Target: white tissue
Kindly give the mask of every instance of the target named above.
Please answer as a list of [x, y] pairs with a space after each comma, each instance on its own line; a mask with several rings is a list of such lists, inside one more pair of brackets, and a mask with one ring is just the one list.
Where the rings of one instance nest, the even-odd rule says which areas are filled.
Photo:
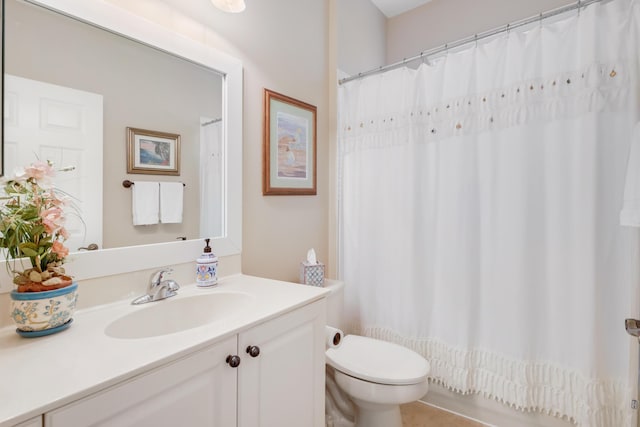
[[336, 348], [340, 346], [343, 336], [343, 332], [339, 329], [328, 326], [325, 326], [326, 348]]
[[307, 263], [311, 265], [313, 265], [317, 264], [316, 254], [314, 249], [312, 248], [308, 250], [307, 255]]

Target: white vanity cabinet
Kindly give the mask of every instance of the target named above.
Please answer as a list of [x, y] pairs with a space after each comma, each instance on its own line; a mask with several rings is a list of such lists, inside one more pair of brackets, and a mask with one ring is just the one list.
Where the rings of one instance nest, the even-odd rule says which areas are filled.
[[325, 304], [322, 300], [257, 326], [238, 335], [239, 354], [243, 358], [238, 370], [238, 427], [324, 427], [325, 367], [324, 351]]
[[42, 415], [37, 417], [29, 420], [16, 425], [14, 426], [17, 427], [41, 427], [43, 426], [42, 421]]
[[138, 376], [100, 392], [45, 414], [45, 427], [150, 427], [169, 427], [178, 426], [191, 427], [234, 426], [236, 417], [236, 370], [229, 367], [225, 360], [228, 355], [234, 353], [237, 348], [237, 335], [164, 366]]
[[206, 427], [324, 427], [324, 343], [325, 301], [320, 300], [253, 326], [231, 337], [168, 364], [139, 375], [124, 382], [45, 414], [44, 427]]

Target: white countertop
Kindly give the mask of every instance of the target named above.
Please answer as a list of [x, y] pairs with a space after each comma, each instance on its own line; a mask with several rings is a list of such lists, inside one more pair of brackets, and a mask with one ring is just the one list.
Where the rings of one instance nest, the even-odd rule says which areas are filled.
[[[236, 274], [219, 280], [219, 284], [211, 288], [199, 288], [192, 284], [181, 287], [177, 296], [165, 300], [134, 306], [127, 300], [78, 311], [73, 315], [74, 321], [68, 329], [53, 335], [36, 338], [22, 338], [10, 327], [0, 329], [0, 427], [11, 426], [110, 386], [148, 370], [166, 363], [281, 314], [321, 299], [328, 293], [326, 289]], [[110, 322], [128, 313], [153, 305], [189, 296], [224, 291], [236, 291], [255, 295], [251, 309], [243, 310], [242, 314], [177, 333], [141, 339], [120, 339], [107, 336], [103, 331]], [[79, 298], [82, 298], [82, 284], [80, 283]]]

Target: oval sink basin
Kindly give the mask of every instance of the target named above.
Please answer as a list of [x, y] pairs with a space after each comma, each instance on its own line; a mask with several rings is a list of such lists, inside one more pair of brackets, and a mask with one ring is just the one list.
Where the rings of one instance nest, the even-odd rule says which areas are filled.
[[144, 338], [176, 333], [233, 317], [242, 313], [249, 307], [254, 297], [248, 294], [236, 292], [217, 292], [203, 295], [195, 295], [183, 298], [175, 297], [148, 303], [142, 307], [132, 307], [134, 311], [115, 320], [106, 327], [105, 332], [110, 337], [127, 339]]

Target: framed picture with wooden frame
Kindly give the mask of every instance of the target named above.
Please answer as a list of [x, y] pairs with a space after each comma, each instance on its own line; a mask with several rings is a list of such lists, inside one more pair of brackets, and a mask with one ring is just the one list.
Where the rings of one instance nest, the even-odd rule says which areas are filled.
[[127, 173], [136, 174], [180, 175], [180, 135], [164, 132], [149, 130], [127, 127]]
[[263, 160], [263, 195], [317, 195], [317, 132], [316, 107], [290, 97], [269, 90], [264, 88]]

